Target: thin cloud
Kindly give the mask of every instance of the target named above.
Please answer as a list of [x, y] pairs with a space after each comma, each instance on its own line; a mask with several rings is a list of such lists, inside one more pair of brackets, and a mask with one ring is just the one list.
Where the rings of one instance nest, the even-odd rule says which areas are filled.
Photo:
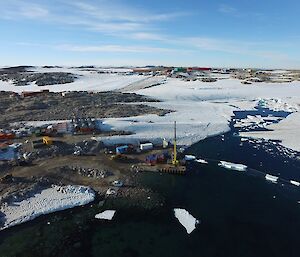
[[218, 12], [224, 15], [225, 15], [237, 18], [241, 18], [249, 15], [249, 13], [242, 12], [240, 11], [236, 8], [227, 4], [220, 4], [218, 8]]
[[[289, 43], [285, 42], [281, 42], [280, 47], [273, 42], [252, 42], [201, 36], [193, 36], [179, 37], [160, 32], [160, 26], [162, 21], [170, 21], [189, 14], [179, 12], [169, 13], [153, 13], [143, 10], [118, 4], [112, 4], [105, 0], [96, 2], [99, 4], [90, 4], [87, 0], [86, 2], [80, 1], [73, 2], [65, 0], [56, 0], [57, 5], [45, 5], [45, 0], [39, 2], [44, 4], [38, 4], [38, 1], [28, 0], [26, 4], [22, 1], [18, 0], [12, 0], [2, 4], [0, 11], [0, 18], [21, 19], [34, 19], [43, 22], [52, 23], [57, 25], [74, 27], [78, 30], [88, 30], [102, 33], [116, 38], [113, 39], [126, 39], [136, 42], [131, 46], [119, 44], [95, 45], [89, 45], [85, 46], [73, 44], [66, 45], [46, 46], [49, 47], [66, 51], [79, 52], [96, 52], [159, 53], [172, 53], [209, 51], [233, 54], [247, 55], [263, 57], [270, 59], [289, 58], [281, 54], [283, 45]], [[224, 4], [219, 6], [218, 11], [225, 14], [237, 16], [238, 15], [245, 17], [251, 14], [243, 13], [242, 15], [237, 8]], [[148, 45], [156, 41], [160, 43], [161, 47], [153, 47]], [[268, 51], [271, 45], [273, 51]]]
[[164, 35], [156, 34], [151, 34], [143, 33], [140, 35], [134, 35], [138, 39], [145, 40], [147, 41], [152, 40], [159, 41], [167, 45], [175, 47], [182, 50], [189, 49], [190, 52], [195, 52], [200, 50], [216, 52], [220, 52], [230, 54], [235, 54], [262, 57], [270, 59], [288, 59], [289, 57], [285, 54], [278, 50], [271, 51], [267, 50], [273, 45], [274, 49], [279, 49], [285, 46], [287, 47], [291, 47], [291, 42], [280, 42], [280, 44], [275, 44], [274, 42], [264, 41], [252, 41], [232, 40], [220, 38], [208, 37], [201, 37], [197, 36], [193, 37], [172, 37]]
[[218, 9], [219, 12], [227, 14], [237, 14], [238, 12], [239, 11], [235, 8], [226, 4], [221, 4]]
[[171, 20], [180, 17], [188, 15], [188, 13], [183, 12], [153, 13], [149, 13], [139, 9], [131, 8], [127, 6], [118, 4], [113, 4], [108, 1], [102, 1], [97, 5], [79, 1], [76, 1], [71, 3], [72, 6], [76, 7], [76, 11], [80, 13], [94, 18], [98, 20], [107, 21], [121, 21], [134, 22], [145, 23]]
[[54, 46], [57, 48], [61, 50], [67, 51], [78, 52], [112, 52], [131, 53], [172, 53], [178, 51], [177, 49], [164, 48], [158, 47], [134, 46], [114, 45], [72, 45], [64, 44], [66, 45], [62, 45]]
[[126, 35], [128, 38], [128, 36], [133, 39], [141, 40], [145, 40], [160, 41], [166, 41], [167, 39], [166, 37], [158, 33], [139, 32], [135, 33], [134, 33], [130, 35]]
[[[160, 22], [172, 20], [189, 14], [182, 12], [152, 13], [142, 9], [138, 9], [125, 5], [117, 4], [113, 4], [106, 0], [100, 1], [96, 4], [92, 4], [87, 1], [75, 1], [57, 0], [55, 5], [48, 5], [44, 2], [38, 2], [34, 0], [30, 0], [25, 3], [19, 0], [10, 0], [12, 1], [2, 4], [0, 11], [0, 18], [17, 20], [28, 19], [35, 19], [43, 22], [64, 25], [76, 25], [82, 29], [110, 34], [119, 34], [122, 32], [126, 33], [130, 32], [135, 33], [140, 33], [152, 31], [159, 29], [160, 25]], [[142, 37], [142, 33], [136, 35]]]
[[238, 18], [248, 18], [257, 19], [261, 20], [261, 21], [265, 19], [265, 14], [257, 11], [255, 12], [251, 12], [243, 10], [244, 11], [242, 11], [237, 8], [227, 4], [220, 4], [218, 7], [217, 11], [222, 14], [224, 15], [233, 17]]
[[33, 43], [34, 42], [18, 42], [14, 44], [18, 46], [33, 47], [51, 47], [51, 45], [49, 44]]
[[[210, 38], [193, 37], [193, 38], [184, 39], [185, 44], [195, 48], [208, 51], [219, 52], [238, 55], [243, 56], [253, 56], [259, 58], [263, 58], [268, 59], [274, 61], [281, 61], [289, 62], [293, 59], [286, 54], [285, 54], [280, 51], [276, 51], [276, 43], [273, 47], [275, 47], [275, 50], [272, 51], [268, 50], [270, 47], [270, 42], [260, 42], [233, 40]], [[281, 42], [280, 47], [285, 45], [287, 46], [291, 44], [288, 42]]]
[[107, 34], [117, 35], [121, 32], [135, 32], [145, 28], [142, 24], [129, 22], [118, 22], [120, 23], [112, 22], [98, 22], [86, 19], [77, 19], [73, 17], [57, 17], [55, 22], [59, 22], [63, 24], [80, 26], [86, 29], [87, 30], [98, 32], [103, 32]]
[[44, 6], [39, 5], [32, 2], [26, 3], [23, 2], [18, 0], [11, 0], [10, 2], [2, 4], [0, 10], [0, 19], [15, 19], [13, 20], [20, 19], [43, 19], [49, 16], [49, 9]]
[[38, 18], [43, 18], [48, 16], [49, 14], [48, 8], [47, 10], [46, 8], [36, 5], [31, 5], [27, 6], [22, 6], [20, 9], [20, 14], [25, 17], [33, 19]]
[[255, 45], [255, 43], [248, 42], [244, 42], [232, 40], [221, 39], [217, 38], [201, 37], [188, 37], [190, 38], [183, 39], [183, 42], [197, 48], [205, 50], [216, 51], [231, 53], [247, 53], [253, 44]]

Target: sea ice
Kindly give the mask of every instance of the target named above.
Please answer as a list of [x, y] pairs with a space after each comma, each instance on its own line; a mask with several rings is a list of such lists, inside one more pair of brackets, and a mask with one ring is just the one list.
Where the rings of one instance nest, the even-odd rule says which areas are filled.
[[175, 216], [179, 221], [185, 228], [188, 234], [190, 234], [196, 227], [196, 225], [200, 222], [195, 218], [187, 211], [185, 209], [175, 208], [174, 210]]
[[247, 167], [246, 165], [241, 164], [237, 164], [229, 162], [224, 161], [220, 161], [219, 165], [218, 163], [219, 166], [230, 170], [241, 171], [246, 171]]
[[280, 144], [288, 148], [298, 151], [300, 151], [300, 129], [299, 131], [300, 123], [300, 113], [298, 112], [297, 112], [290, 115], [286, 118], [278, 123], [269, 125], [265, 127], [269, 130], [267, 131], [262, 131], [244, 132], [240, 133], [241, 136], [255, 138], [262, 138], [272, 140], [278, 140], [282, 141]]
[[196, 159], [195, 161], [199, 163], [205, 164], [209, 164], [208, 163], [206, 160], [202, 159]]
[[116, 211], [114, 210], [107, 210], [105, 211], [95, 215], [96, 220], [97, 219], [112, 220], [112, 219], [114, 216]]
[[268, 174], [266, 174], [265, 177], [265, 179], [272, 182], [273, 183], [277, 183], [278, 179], [278, 177]]
[[193, 155], [185, 155], [185, 158], [183, 158], [187, 161], [192, 161], [196, 159], [197, 158]]
[[296, 112], [298, 111], [298, 107], [296, 105], [292, 105], [288, 103], [283, 101], [282, 99], [276, 98], [265, 98], [261, 99], [258, 99], [257, 107], [267, 108], [274, 111], [281, 111], [292, 112]]
[[[168, 109], [174, 111], [164, 116], [149, 115], [127, 118], [103, 119], [104, 124], [115, 130], [131, 131], [131, 135], [116, 136], [108, 138], [101, 138], [107, 143], [129, 143], [141, 140], [153, 140], [165, 138], [169, 141], [173, 138], [172, 122], [177, 121], [178, 129], [178, 144], [185, 145], [190, 145], [208, 137], [224, 133], [230, 130], [229, 125], [233, 111], [254, 109], [258, 105], [275, 110], [281, 110], [295, 112], [299, 109], [300, 97], [299, 81], [288, 83], [276, 83], [254, 82], [250, 85], [241, 85], [240, 80], [228, 76], [213, 83], [198, 81], [191, 81], [187, 82], [176, 78], [167, 78], [163, 76], [154, 77], [134, 75], [127, 76], [126, 73], [132, 69], [117, 69], [109, 68], [105, 69], [105, 74], [98, 73], [99, 67], [91, 70], [67, 67], [51, 69], [36, 67], [35, 72], [71, 72], [79, 77], [74, 83], [46, 86], [42, 88], [60, 92], [84, 90], [97, 92], [118, 90], [140, 94], [163, 101], [154, 103], [145, 103], [154, 107]], [[261, 132], [261, 137], [266, 138], [270, 137], [281, 140], [283, 145], [299, 151], [300, 144], [299, 119], [290, 115], [283, 124], [281, 121], [275, 131]], [[35, 90], [41, 91], [41, 87], [32, 84], [23, 87], [15, 86], [10, 82], [0, 82], [0, 90], [20, 92]], [[269, 128], [267, 120], [260, 117], [249, 117], [245, 120], [252, 124], [261, 120], [261, 125]], [[139, 122], [131, 123], [129, 119], [134, 119]], [[244, 127], [246, 123], [236, 124]], [[112, 72], [120, 72], [116, 75]]]
[[290, 183], [296, 186], [300, 186], [300, 182], [292, 180], [290, 180]]

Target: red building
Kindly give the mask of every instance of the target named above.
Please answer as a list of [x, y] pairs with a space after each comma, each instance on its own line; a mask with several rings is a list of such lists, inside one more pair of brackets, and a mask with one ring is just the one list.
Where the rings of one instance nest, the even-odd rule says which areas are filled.
[[41, 94], [46, 94], [50, 92], [48, 89], [44, 89], [46, 90], [38, 91], [23, 91], [21, 94], [22, 97], [26, 97], [35, 96]]
[[205, 67], [191, 67], [187, 68], [187, 71], [211, 71], [211, 68]]

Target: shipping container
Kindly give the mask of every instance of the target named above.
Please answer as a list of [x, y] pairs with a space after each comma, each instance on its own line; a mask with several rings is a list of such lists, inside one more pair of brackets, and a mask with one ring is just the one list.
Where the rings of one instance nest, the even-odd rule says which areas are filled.
[[153, 149], [153, 144], [151, 143], [142, 143], [144, 144], [140, 144], [140, 150], [144, 151]]
[[185, 72], [188, 70], [186, 68], [180, 67], [176, 67], [175, 69], [174, 67], [174, 72]]
[[125, 145], [126, 146], [122, 146], [116, 147], [116, 154], [124, 154], [128, 152], [128, 150], [129, 146]]
[[4, 140], [3, 141], [15, 139], [15, 134], [11, 133], [0, 133], [0, 140]]

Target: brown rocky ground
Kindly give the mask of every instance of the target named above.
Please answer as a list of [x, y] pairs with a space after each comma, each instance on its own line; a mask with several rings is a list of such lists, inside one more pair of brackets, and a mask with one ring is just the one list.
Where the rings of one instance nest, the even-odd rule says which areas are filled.
[[[0, 181], [0, 204], [4, 202], [16, 199], [23, 199], [44, 188], [51, 186], [51, 184], [62, 185], [67, 185], [71, 184], [88, 186], [94, 189], [100, 197], [103, 197], [108, 189], [112, 187], [113, 180], [123, 180], [124, 186], [120, 188], [116, 188], [117, 194], [112, 197], [119, 202], [125, 199], [130, 200], [132, 206], [144, 205], [154, 207], [160, 205], [163, 201], [160, 197], [153, 192], [139, 184], [136, 180], [136, 171], [132, 169], [132, 165], [144, 162], [146, 155], [160, 151], [159, 149], [148, 152], [128, 155], [126, 160], [111, 160], [111, 155], [105, 152], [109, 152], [102, 143], [90, 140], [77, 141], [76, 145], [87, 146], [87, 154], [80, 156], [73, 156], [74, 140], [74, 136], [71, 141], [70, 139], [65, 140], [73, 142], [64, 142], [63, 145], [56, 145], [33, 151], [32, 163], [24, 166], [19, 166], [15, 164], [3, 166], [0, 166], [0, 178], [5, 178], [8, 174], [8, 179]], [[24, 143], [23, 147], [30, 151], [30, 143]]]
[[9, 123], [23, 121], [46, 120], [62, 120], [71, 119], [74, 115], [79, 116], [83, 115], [94, 118], [126, 117], [135, 116], [146, 114], [151, 114], [164, 115], [170, 112], [169, 110], [160, 109], [146, 105], [145, 102], [156, 102], [156, 100], [136, 94], [112, 92], [103, 92], [90, 94], [86, 92], [73, 92], [63, 97], [61, 93], [45, 93], [33, 96], [23, 98], [12, 93], [6, 92], [0, 92], [0, 128], [4, 128], [4, 126], [8, 126]]
[[[74, 184], [90, 186], [102, 197], [111, 186], [111, 182], [118, 179], [124, 181], [124, 186], [118, 190], [116, 199], [131, 199], [134, 206], [146, 202], [148, 206], [159, 206], [162, 200], [152, 192], [137, 184], [134, 178], [136, 174], [130, 169], [133, 164], [144, 159], [144, 155], [133, 156], [131, 161], [126, 162], [112, 161], [107, 154], [103, 153], [104, 146], [90, 139], [92, 135], [67, 135], [56, 139], [59, 143], [52, 146], [36, 150], [32, 149], [31, 142], [35, 137], [22, 138], [13, 141], [23, 143], [23, 152], [32, 152], [33, 159], [32, 163], [26, 166], [18, 166], [17, 163], [0, 162], [0, 179], [8, 175], [8, 179], [0, 182], [0, 203], [2, 202], [25, 198], [36, 192], [53, 184], [59, 184], [63, 185]], [[10, 123], [14, 122], [40, 120], [62, 120], [71, 119], [74, 115], [79, 116], [83, 115], [94, 118], [121, 117], [127, 117], [148, 114], [164, 115], [170, 111], [147, 106], [146, 102], [156, 102], [156, 100], [136, 94], [116, 92], [103, 92], [90, 94], [86, 92], [72, 92], [64, 96], [60, 93], [45, 92], [45, 93], [28, 97], [22, 97], [11, 92], [0, 92], [0, 129], [8, 128]], [[83, 146], [88, 145], [87, 155], [77, 156], [73, 155], [75, 145]], [[106, 136], [125, 133], [125, 131], [113, 131], [109, 132], [101, 132], [99, 136]], [[106, 174], [102, 178], [101, 174]]]

